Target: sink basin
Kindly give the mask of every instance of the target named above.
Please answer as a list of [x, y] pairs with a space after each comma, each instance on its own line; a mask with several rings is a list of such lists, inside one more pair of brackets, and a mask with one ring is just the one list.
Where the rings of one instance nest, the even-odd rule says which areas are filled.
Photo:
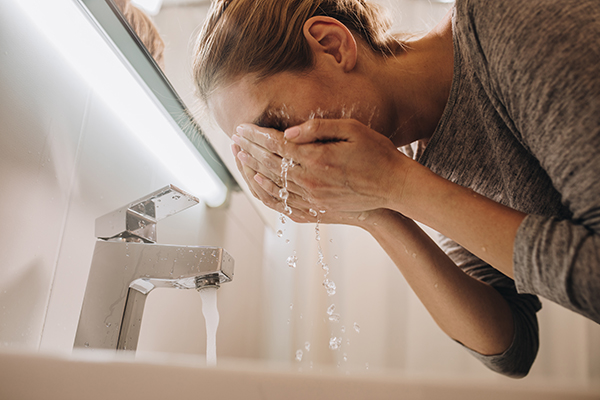
[[376, 373], [372, 372], [350, 373], [317, 368], [301, 371], [294, 365], [281, 366], [246, 360], [219, 360], [219, 366], [211, 368], [205, 367], [203, 358], [166, 355], [137, 355], [91, 350], [83, 350], [67, 356], [20, 353], [0, 353], [0, 399], [10, 400], [95, 399], [233, 399], [255, 400], [336, 399], [423, 399], [466, 400], [470, 399], [503, 400], [567, 399], [571, 400], [600, 399], [600, 387], [575, 388], [544, 384], [535, 385], [526, 379], [517, 381], [505, 379], [495, 382], [474, 382], [463, 379], [411, 377], [400, 373]]

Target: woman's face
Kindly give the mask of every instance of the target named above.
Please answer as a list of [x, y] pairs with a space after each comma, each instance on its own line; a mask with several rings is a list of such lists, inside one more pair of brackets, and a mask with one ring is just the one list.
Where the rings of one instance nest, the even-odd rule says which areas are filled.
[[326, 76], [315, 71], [307, 74], [299, 74], [283, 72], [255, 83], [254, 75], [247, 75], [231, 84], [216, 91], [209, 100], [209, 107], [220, 127], [230, 136], [234, 133], [237, 126], [243, 123], [252, 123], [259, 126], [277, 129], [282, 131], [289, 127], [300, 124], [311, 118], [353, 118], [381, 133], [385, 133], [385, 128], [380, 122], [384, 114], [383, 103], [368, 82], [360, 82], [360, 78], [345, 76]]

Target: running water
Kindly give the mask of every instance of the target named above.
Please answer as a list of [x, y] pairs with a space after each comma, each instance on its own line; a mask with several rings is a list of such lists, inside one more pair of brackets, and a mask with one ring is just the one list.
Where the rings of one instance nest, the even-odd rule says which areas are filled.
[[284, 212], [288, 215], [292, 215], [292, 209], [288, 206], [287, 202], [289, 195], [288, 189], [288, 184], [287, 177], [289, 168], [294, 166], [294, 163], [292, 159], [282, 158], [281, 167], [281, 173], [282, 183], [283, 187], [279, 190], [279, 196], [283, 201], [284, 208]]
[[336, 284], [332, 280], [328, 279], [329, 272], [329, 268], [328, 264], [324, 262], [324, 257], [320, 241], [321, 241], [320, 230], [320, 214], [324, 214], [326, 211], [320, 210], [318, 214], [314, 209], [310, 209], [309, 214], [317, 218], [315, 229], [315, 239], [317, 243], [318, 257], [317, 264], [323, 269], [324, 273], [324, 279], [322, 283], [326, 290], [328, 296], [333, 296], [336, 292]]
[[219, 322], [219, 315], [217, 305], [217, 287], [208, 286], [200, 289], [199, 291], [202, 301], [202, 312], [205, 318], [207, 342], [206, 351], [206, 360], [207, 366], [216, 366], [217, 362], [216, 345], [216, 334]]

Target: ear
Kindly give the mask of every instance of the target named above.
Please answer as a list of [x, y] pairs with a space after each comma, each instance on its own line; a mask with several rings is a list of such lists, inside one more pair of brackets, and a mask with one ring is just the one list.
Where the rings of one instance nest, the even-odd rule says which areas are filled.
[[303, 28], [303, 32], [306, 39], [314, 54], [318, 57], [324, 57], [324, 60], [334, 63], [338, 67], [342, 68], [344, 72], [349, 72], [356, 66], [358, 50], [355, 38], [345, 25], [333, 18], [322, 16], [315, 16], [306, 21]]

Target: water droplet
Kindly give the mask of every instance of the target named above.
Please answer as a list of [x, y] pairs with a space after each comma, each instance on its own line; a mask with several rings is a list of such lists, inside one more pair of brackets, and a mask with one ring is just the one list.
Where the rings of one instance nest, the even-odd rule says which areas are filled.
[[90, 345], [89, 342], [85, 342], [84, 345], [85, 348], [89, 348]]
[[278, 230], [276, 233], [278, 237], [282, 237], [283, 236], [283, 232], [282, 230]]
[[292, 309], [293, 311], [293, 303], [290, 303], [289, 307], [291, 311]]
[[340, 320], [340, 315], [336, 313], [329, 315], [329, 320], [333, 322], [339, 322]]
[[287, 181], [288, 168], [295, 166], [293, 160], [289, 159], [283, 158], [281, 164], [281, 177], [283, 185], [279, 192], [279, 197], [283, 200], [284, 210], [285, 214], [292, 215], [292, 210], [287, 204], [287, 200], [289, 196], [289, 193], [287, 189], [288, 184]]
[[412, 258], [415, 258], [416, 260], [417, 254], [416, 253], [412, 253]]
[[342, 339], [341, 337], [331, 337], [329, 343], [329, 348], [332, 350], [337, 350], [339, 349], [341, 345]]
[[111, 323], [106, 323], [106, 327], [109, 328], [111, 327]]
[[287, 263], [290, 268], [296, 268], [297, 258], [296, 254], [291, 256], [287, 258]]
[[279, 196], [282, 200], [286, 201], [289, 197], [289, 193], [287, 189], [285, 188], [283, 188], [279, 190]]
[[345, 353], [343, 353], [343, 361], [346, 362], [348, 358], [347, 359], [347, 354]]
[[341, 328], [341, 332], [344, 333], [345, 333], [346, 329], [345, 326], [342, 326]]
[[334, 259], [338, 259], [339, 258], [338, 255], [334, 255]]
[[354, 323], [354, 330], [358, 333], [360, 333], [360, 326], [356, 323]]
[[485, 252], [487, 251], [486, 247], [482, 247], [482, 251]]
[[286, 239], [285, 242], [287, 244], [291, 243], [290, 242], [290, 239]]
[[336, 286], [334, 282], [328, 279], [326, 279], [323, 281], [323, 285], [326, 289], [328, 296], [333, 296], [336, 292]]
[[311, 345], [310, 342], [306, 341], [308, 342], [305, 342], [304, 347], [307, 352], [311, 351], [310, 350]]
[[317, 211], [311, 208], [310, 210], [309, 208], [309, 213], [312, 217], [316, 217], [317, 215]]
[[334, 313], [335, 309], [335, 304], [332, 304], [328, 307], [327, 312], [328, 315], [332, 315]]
[[296, 352], [296, 358], [295, 356], [296, 361], [300, 362], [302, 359], [303, 355], [303, 351], [300, 349], [299, 348]]
[[366, 370], [370, 369], [369, 368], [369, 363], [366, 363], [365, 366]]

